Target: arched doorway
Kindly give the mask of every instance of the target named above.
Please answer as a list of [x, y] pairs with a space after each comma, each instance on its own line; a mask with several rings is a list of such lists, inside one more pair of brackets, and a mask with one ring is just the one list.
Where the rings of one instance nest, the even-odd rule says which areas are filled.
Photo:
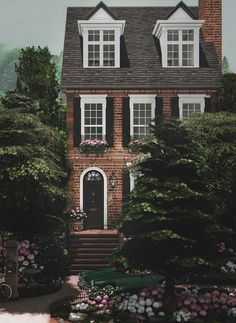
[[90, 169], [85, 171], [82, 178], [83, 182], [81, 183], [83, 186], [82, 192], [83, 192], [82, 196], [83, 210], [87, 213], [87, 217], [84, 221], [84, 229], [104, 229], [104, 225], [105, 223], [104, 219], [105, 201], [105, 192], [104, 187], [105, 189], [104, 177], [101, 171], [97, 169]]

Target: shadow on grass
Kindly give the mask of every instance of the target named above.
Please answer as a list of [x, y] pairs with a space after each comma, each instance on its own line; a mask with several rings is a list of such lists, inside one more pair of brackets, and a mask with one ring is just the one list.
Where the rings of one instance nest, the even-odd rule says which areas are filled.
[[24, 313], [38, 314], [49, 313], [49, 309], [51, 304], [61, 299], [70, 298], [77, 296], [79, 291], [76, 286], [77, 280], [76, 276], [66, 278], [64, 283], [61, 289], [54, 293], [49, 294], [42, 296], [29, 297], [21, 298], [2, 303], [0, 303], [0, 315], [5, 312], [13, 314], [26, 314]]

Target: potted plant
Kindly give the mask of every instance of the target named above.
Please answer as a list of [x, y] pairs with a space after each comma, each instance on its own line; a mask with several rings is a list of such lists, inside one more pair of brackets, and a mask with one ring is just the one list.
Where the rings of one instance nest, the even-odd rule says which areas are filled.
[[106, 140], [92, 139], [85, 139], [87, 140], [83, 140], [80, 145], [80, 152], [83, 153], [87, 153], [85, 154], [91, 153], [100, 154], [105, 152], [108, 146]]
[[85, 212], [78, 207], [74, 207], [76, 208], [73, 208], [68, 212], [70, 220], [70, 230], [75, 232], [77, 231], [81, 231], [83, 228], [83, 220], [88, 217], [87, 216]]

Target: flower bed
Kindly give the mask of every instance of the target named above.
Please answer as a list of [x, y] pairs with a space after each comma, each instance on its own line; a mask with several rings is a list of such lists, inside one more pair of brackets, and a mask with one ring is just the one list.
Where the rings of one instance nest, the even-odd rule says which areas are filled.
[[92, 139], [86, 139], [88, 140], [83, 140], [80, 145], [80, 152], [83, 153], [89, 154], [90, 153], [101, 154], [105, 152], [108, 146], [106, 140]]
[[139, 292], [133, 294], [128, 292], [123, 291], [111, 286], [101, 289], [92, 289], [88, 295], [88, 299], [71, 305], [71, 312], [68, 319], [75, 321], [82, 314], [88, 315], [82, 322], [98, 322], [102, 323], [109, 322], [165, 322], [214, 322], [227, 323], [236, 321], [236, 294], [231, 291], [217, 289], [181, 288], [176, 290], [177, 305], [175, 311], [171, 314], [167, 314], [164, 304], [164, 297], [165, 289], [160, 285], [156, 285], [152, 287], [145, 288]]

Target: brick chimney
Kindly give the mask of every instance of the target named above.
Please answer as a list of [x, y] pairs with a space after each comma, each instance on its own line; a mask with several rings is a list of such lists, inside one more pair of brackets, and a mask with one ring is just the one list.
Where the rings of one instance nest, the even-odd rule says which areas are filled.
[[204, 22], [202, 29], [205, 42], [209, 42], [214, 43], [216, 50], [218, 58], [219, 63], [221, 64], [222, 60], [222, 1], [220, 0], [199, 0], [199, 5], [198, 9], [199, 19], [201, 19], [205, 20], [205, 24]]

